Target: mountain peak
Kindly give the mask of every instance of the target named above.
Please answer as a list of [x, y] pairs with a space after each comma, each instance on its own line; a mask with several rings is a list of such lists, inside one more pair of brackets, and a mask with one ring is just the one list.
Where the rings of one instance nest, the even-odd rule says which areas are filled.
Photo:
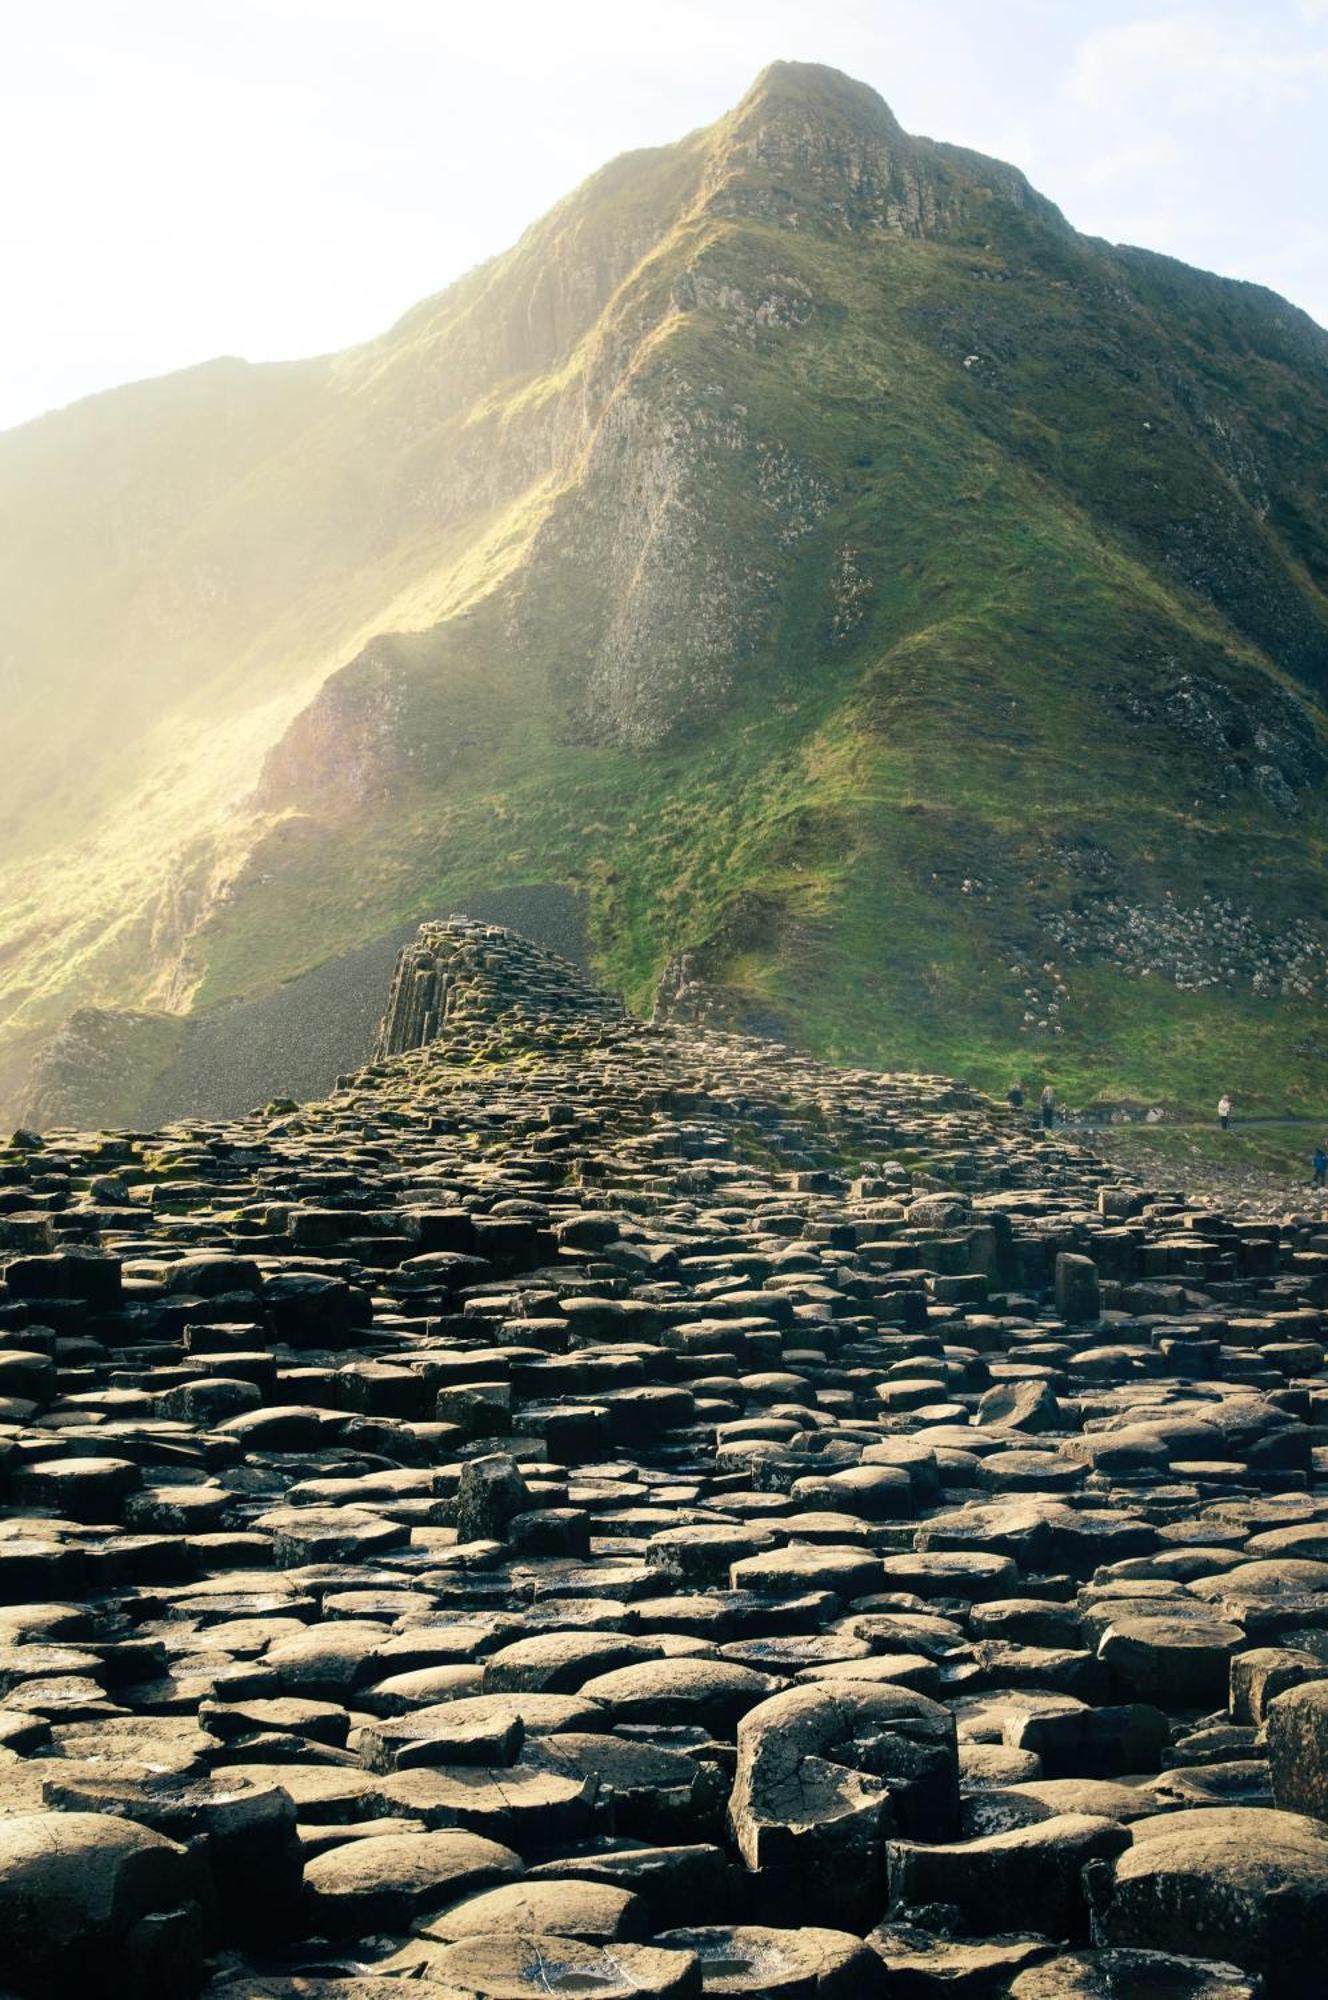
[[763, 69], [730, 115], [734, 122], [784, 115], [796, 115], [857, 126], [865, 133], [901, 140], [907, 137], [884, 99], [870, 86], [828, 65], [778, 60]]
[[876, 89], [826, 65], [778, 61], [763, 70], [735, 109], [714, 127], [711, 209], [817, 232], [933, 237], [968, 216], [973, 198], [983, 204], [992, 196], [1063, 234], [1068, 227], [1056, 206], [1035, 191], [1017, 168], [963, 148], [907, 133]]
[[930, 234], [941, 212], [936, 193], [937, 163], [930, 149], [909, 137], [876, 91], [829, 66], [778, 61], [764, 69], [731, 114], [715, 127], [708, 200], [711, 211], [821, 233]]

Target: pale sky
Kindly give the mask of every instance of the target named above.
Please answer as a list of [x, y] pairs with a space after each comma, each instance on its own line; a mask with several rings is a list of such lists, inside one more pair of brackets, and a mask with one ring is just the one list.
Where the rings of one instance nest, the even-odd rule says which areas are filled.
[[1083, 230], [1272, 286], [1328, 324], [1328, 0], [1216, 0], [1171, 6], [1151, 0], [574, 0], [38, 0], [0, 0], [0, 428], [102, 388], [227, 353], [259, 361], [315, 353], [363, 339], [512, 239], [559, 196], [618, 151], [671, 140], [723, 113], [773, 58], [827, 62], [878, 88], [906, 128], [1013, 160]]

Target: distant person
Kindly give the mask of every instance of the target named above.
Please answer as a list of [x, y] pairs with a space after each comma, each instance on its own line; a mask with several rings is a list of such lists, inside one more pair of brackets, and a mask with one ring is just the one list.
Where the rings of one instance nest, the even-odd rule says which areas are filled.
[[1217, 1111], [1218, 1121], [1221, 1129], [1225, 1131], [1230, 1129], [1232, 1110], [1232, 1100], [1230, 1095], [1224, 1092], [1218, 1102]]
[[1049, 1131], [1054, 1124], [1055, 1114], [1055, 1095], [1053, 1087], [1048, 1083], [1042, 1090], [1040, 1100], [1040, 1113], [1042, 1128]]
[[1321, 1144], [1316, 1147], [1312, 1160], [1312, 1166], [1315, 1185], [1321, 1188], [1328, 1184], [1328, 1152], [1325, 1152], [1324, 1146]]
[[1007, 1093], [1007, 1104], [1014, 1110], [1018, 1111], [1023, 1107], [1025, 1100], [1024, 1093], [1021, 1082], [1016, 1081], [1012, 1084]]

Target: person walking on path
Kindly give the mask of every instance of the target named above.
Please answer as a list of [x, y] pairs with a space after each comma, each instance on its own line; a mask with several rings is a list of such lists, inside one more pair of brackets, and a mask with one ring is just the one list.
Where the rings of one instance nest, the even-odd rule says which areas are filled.
[[1317, 1147], [1312, 1158], [1312, 1166], [1315, 1186], [1322, 1188], [1328, 1185], [1328, 1153], [1321, 1142]]
[[1230, 1129], [1232, 1110], [1232, 1100], [1229, 1093], [1224, 1092], [1218, 1102], [1217, 1111], [1218, 1121], [1221, 1129], [1225, 1131]]
[[1055, 1114], [1055, 1094], [1053, 1088], [1049, 1082], [1044, 1087], [1041, 1093], [1040, 1104], [1041, 1125], [1044, 1130], [1049, 1131], [1053, 1126]]
[[1007, 1104], [1015, 1111], [1022, 1109], [1024, 1102], [1024, 1093], [1021, 1081], [1014, 1081], [1007, 1093]]

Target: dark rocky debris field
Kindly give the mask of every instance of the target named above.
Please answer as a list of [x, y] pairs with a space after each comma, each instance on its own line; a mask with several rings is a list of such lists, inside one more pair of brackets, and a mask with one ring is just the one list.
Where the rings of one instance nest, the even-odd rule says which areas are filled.
[[402, 960], [376, 1060], [321, 1102], [140, 1134], [20, 1133], [0, 1152], [0, 1996], [351, 2000], [728, 1995], [773, 2000], [1321, 1995], [1328, 1975], [1328, 1228], [1311, 1218], [1235, 1219], [1154, 1188], [941, 1078], [836, 1070], [772, 1044], [682, 1027], [646, 1027], [513, 934], [461, 922], [427, 928]]

